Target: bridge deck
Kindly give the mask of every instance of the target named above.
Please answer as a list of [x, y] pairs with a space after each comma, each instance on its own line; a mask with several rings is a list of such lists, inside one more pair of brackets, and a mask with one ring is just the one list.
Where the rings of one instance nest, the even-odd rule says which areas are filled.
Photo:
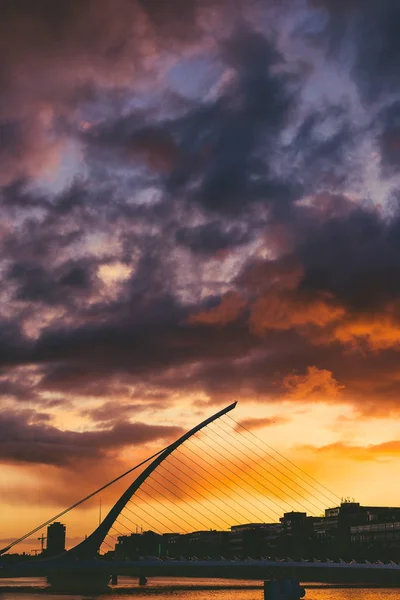
[[0, 569], [0, 578], [46, 576], [56, 573], [86, 574], [93, 577], [100, 574], [155, 577], [186, 577], [265, 580], [280, 577], [294, 577], [304, 582], [383, 584], [400, 585], [400, 565], [395, 563], [387, 564], [375, 564], [289, 561], [243, 560], [169, 560], [148, 559], [135, 561], [108, 561], [99, 559], [89, 560], [67, 560], [60, 557], [59, 559], [36, 561], [29, 564], [17, 564], [12, 567]]

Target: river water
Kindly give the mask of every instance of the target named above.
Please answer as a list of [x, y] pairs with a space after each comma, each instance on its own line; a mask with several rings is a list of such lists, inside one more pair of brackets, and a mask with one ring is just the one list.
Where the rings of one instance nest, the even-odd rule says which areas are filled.
[[[113, 586], [108, 593], [91, 595], [51, 593], [47, 590], [45, 580], [37, 579], [0, 580], [0, 600], [90, 600], [144, 600], [148, 599], [161, 600], [263, 600], [263, 594], [261, 582], [216, 580], [168, 579], [151, 579], [145, 587], [139, 587], [136, 581], [128, 578], [120, 578], [118, 586]], [[306, 600], [400, 600], [400, 589], [327, 588], [317, 584], [313, 586], [306, 586]]]

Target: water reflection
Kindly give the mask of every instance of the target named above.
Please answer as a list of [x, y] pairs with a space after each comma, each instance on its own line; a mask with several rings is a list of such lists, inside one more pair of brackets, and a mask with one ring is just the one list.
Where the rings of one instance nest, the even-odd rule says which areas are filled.
[[[129, 578], [120, 578], [119, 585], [110, 589], [109, 593], [97, 595], [67, 594], [55, 594], [46, 589], [46, 583], [44, 579], [26, 579], [4, 580], [0, 581], [0, 600], [83, 600], [118, 600], [143, 599], [155, 597], [159, 600], [210, 600], [262, 600], [263, 595], [261, 582], [245, 581], [227, 581], [223, 580], [159, 579], [150, 580], [147, 586], [139, 587], [136, 580]], [[305, 600], [400, 600], [400, 589], [362, 589], [358, 588], [348, 589], [328, 588], [318, 585], [307, 588]]]

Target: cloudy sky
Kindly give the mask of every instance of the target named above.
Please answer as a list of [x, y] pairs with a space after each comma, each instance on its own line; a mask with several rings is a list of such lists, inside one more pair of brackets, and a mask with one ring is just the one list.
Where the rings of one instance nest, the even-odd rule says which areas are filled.
[[400, 6], [397, 0], [7, 0], [0, 0], [0, 403], [0, 538], [11, 539], [177, 437], [181, 432], [232, 401], [240, 401], [234, 416], [341, 496], [351, 496], [365, 504], [399, 505], [400, 429], [400, 176]]

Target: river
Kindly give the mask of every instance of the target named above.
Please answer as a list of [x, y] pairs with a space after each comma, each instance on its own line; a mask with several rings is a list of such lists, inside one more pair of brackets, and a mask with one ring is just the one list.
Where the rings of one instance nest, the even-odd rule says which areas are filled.
[[[117, 600], [144, 599], [154, 597], [158, 600], [262, 600], [263, 596], [262, 586], [260, 582], [211, 580], [200, 580], [184, 579], [180, 580], [166, 579], [151, 579], [145, 587], [139, 587], [136, 581], [128, 578], [120, 578], [118, 586], [113, 587], [109, 593], [89, 595], [75, 594], [54, 594], [45, 589], [45, 580], [39, 579], [26, 579], [4, 580], [0, 581], [0, 600], [71, 600], [101, 600]], [[329, 588], [317, 585], [306, 587], [306, 600], [400, 600], [400, 589]]]

